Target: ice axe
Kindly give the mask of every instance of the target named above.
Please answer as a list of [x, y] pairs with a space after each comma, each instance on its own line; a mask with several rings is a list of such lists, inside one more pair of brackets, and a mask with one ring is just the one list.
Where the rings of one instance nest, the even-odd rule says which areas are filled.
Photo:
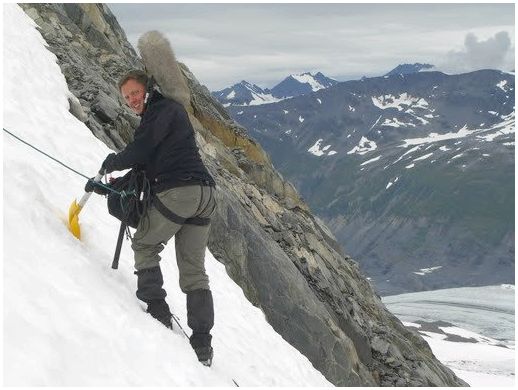
[[[68, 227], [72, 234], [78, 239], [80, 239], [80, 237], [79, 214], [86, 203], [90, 197], [93, 191], [91, 192], [85, 192], [78, 203], [75, 199], [70, 206], [69, 210]], [[93, 180], [95, 182], [99, 182], [102, 177], [102, 173], [98, 173]]]

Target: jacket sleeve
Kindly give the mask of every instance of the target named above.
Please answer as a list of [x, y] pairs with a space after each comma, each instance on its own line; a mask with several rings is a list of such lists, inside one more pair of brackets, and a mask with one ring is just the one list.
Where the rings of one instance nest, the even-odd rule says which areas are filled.
[[136, 165], [146, 165], [149, 161], [159, 143], [163, 140], [172, 129], [172, 127], [176, 113], [169, 104], [159, 108], [151, 108], [144, 116], [141, 123], [135, 132], [134, 140], [127, 145], [126, 148], [116, 155], [113, 162], [113, 168], [116, 170], [122, 170], [130, 168]]

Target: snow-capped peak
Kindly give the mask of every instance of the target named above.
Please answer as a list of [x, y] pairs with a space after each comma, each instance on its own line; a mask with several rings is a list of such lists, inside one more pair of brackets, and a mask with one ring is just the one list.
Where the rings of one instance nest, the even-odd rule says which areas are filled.
[[319, 82], [315, 77], [315, 76], [308, 72], [308, 73], [297, 74], [291, 75], [292, 78], [301, 83], [305, 83], [310, 85], [313, 92], [326, 88], [326, 87]]
[[327, 77], [320, 72], [313, 74], [309, 72], [294, 74], [287, 77], [271, 89], [265, 88], [263, 89], [256, 85], [243, 80], [239, 83], [235, 84], [231, 87], [218, 91], [212, 93], [214, 97], [220, 101], [225, 107], [232, 106], [238, 106], [257, 105], [271, 103], [324, 89], [329, 87], [337, 83], [337, 81]]

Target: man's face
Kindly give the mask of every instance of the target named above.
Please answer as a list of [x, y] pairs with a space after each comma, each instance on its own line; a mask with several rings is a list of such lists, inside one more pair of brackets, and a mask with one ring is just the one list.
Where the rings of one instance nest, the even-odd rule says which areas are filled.
[[143, 113], [144, 109], [145, 91], [145, 86], [134, 79], [130, 79], [121, 86], [121, 93], [126, 103], [131, 109], [134, 112], [139, 115]]

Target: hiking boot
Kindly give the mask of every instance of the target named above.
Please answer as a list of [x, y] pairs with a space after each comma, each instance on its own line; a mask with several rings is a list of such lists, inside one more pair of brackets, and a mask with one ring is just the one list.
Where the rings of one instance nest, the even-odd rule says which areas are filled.
[[194, 333], [190, 338], [190, 343], [197, 356], [199, 361], [206, 366], [211, 366], [213, 357], [213, 349], [211, 346], [211, 340], [212, 336], [209, 334], [204, 334]]
[[172, 320], [171, 322], [172, 315], [170, 311], [169, 307], [165, 300], [166, 299], [158, 299], [156, 300], [152, 300], [148, 302], [148, 306], [147, 311], [151, 316], [161, 322], [165, 326], [170, 329], [172, 329]]
[[204, 365], [208, 367], [210, 367], [212, 363], [213, 359], [214, 352], [212, 347], [208, 346], [210, 347], [202, 347], [194, 349], [199, 361]]

